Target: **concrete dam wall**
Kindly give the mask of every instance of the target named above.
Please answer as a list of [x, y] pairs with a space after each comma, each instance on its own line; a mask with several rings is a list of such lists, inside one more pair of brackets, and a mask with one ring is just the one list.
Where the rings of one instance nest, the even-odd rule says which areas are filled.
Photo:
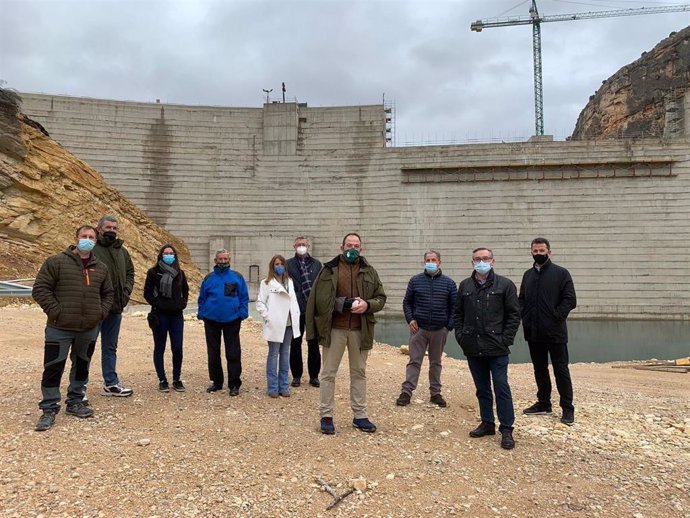
[[228, 247], [233, 265], [255, 288], [266, 273], [268, 260], [275, 253], [291, 254], [294, 236], [309, 235], [314, 256], [326, 260], [336, 256], [343, 234], [354, 230], [362, 235], [365, 256], [378, 269], [388, 295], [387, 313], [399, 311], [409, 276], [421, 271], [422, 253], [431, 247], [442, 252], [443, 270], [458, 282], [471, 273], [470, 251], [480, 245], [494, 249], [497, 271], [520, 283], [523, 271], [531, 266], [529, 243], [537, 234], [551, 239], [554, 261], [572, 271], [579, 303], [573, 315], [584, 318], [690, 319], [690, 137], [661, 140], [630, 140], [547, 142], [395, 148], [385, 147], [386, 113], [382, 105], [318, 108], [293, 103], [267, 104], [260, 108], [208, 107], [126, 102], [23, 93], [25, 114], [44, 125], [52, 137], [103, 174], [105, 178], [161, 225], [187, 242], [196, 263], [206, 270], [216, 248]]

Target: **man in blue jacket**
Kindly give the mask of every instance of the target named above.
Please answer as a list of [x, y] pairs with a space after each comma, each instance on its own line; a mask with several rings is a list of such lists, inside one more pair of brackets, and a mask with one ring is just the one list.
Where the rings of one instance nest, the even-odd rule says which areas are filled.
[[406, 378], [402, 385], [402, 391], [396, 402], [397, 406], [407, 406], [410, 402], [412, 393], [416, 388], [425, 352], [429, 350], [429, 377], [430, 403], [446, 408], [447, 404], [441, 393], [442, 356], [449, 331], [453, 328], [454, 309], [457, 295], [456, 283], [441, 271], [441, 254], [433, 249], [424, 254], [424, 272], [416, 275], [410, 279], [403, 302], [404, 314], [410, 330], [409, 351], [410, 359], [406, 368]]
[[206, 275], [200, 287], [198, 302], [198, 318], [204, 321], [208, 358], [208, 366], [211, 383], [206, 392], [214, 392], [222, 390], [224, 380], [220, 354], [221, 333], [223, 335], [227, 365], [228, 387], [230, 396], [238, 396], [241, 384], [241, 354], [240, 333], [241, 321], [248, 317], [248, 309], [249, 297], [247, 285], [241, 274], [230, 269], [230, 257], [227, 250], [221, 249], [216, 252], [214, 260], [215, 265], [213, 271]]

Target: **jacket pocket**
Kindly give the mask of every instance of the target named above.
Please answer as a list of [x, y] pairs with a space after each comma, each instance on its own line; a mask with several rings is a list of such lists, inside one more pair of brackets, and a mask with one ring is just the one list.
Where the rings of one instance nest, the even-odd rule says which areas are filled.
[[225, 284], [224, 282], [224, 296], [233, 297], [239, 296], [237, 294], [237, 287], [238, 289], [237, 283], [230, 282], [226, 282]]

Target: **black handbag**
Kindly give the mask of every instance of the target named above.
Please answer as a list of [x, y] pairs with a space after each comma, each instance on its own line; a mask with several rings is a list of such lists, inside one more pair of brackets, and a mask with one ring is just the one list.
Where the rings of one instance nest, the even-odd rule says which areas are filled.
[[158, 326], [159, 325], [159, 321], [157, 313], [153, 307], [149, 313], [148, 313], [147, 317], [147, 321], [149, 326], [151, 330], [155, 330]]

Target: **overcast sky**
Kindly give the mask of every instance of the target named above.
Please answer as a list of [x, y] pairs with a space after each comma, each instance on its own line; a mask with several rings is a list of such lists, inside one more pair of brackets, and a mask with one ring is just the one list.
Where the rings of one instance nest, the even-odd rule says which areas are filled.
[[[530, 2], [513, 0], [47, 0], [0, 0], [0, 80], [20, 91], [114, 99], [186, 104], [260, 107], [265, 98], [262, 89], [273, 89], [272, 96], [279, 99], [281, 82], [287, 83], [287, 97], [316, 106], [380, 103], [384, 97], [396, 104], [396, 143], [488, 140], [525, 138], [534, 133], [532, 30], [530, 25], [485, 29], [482, 33], [470, 32], [470, 23], [478, 19], [527, 16]], [[545, 132], [563, 138], [571, 133], [579, 113], [604, 79], [672, 33], [690, 24], [690, 12], [542, 24]], [[686, 4], [690, 1], [538, 0], [540, 15]]]

